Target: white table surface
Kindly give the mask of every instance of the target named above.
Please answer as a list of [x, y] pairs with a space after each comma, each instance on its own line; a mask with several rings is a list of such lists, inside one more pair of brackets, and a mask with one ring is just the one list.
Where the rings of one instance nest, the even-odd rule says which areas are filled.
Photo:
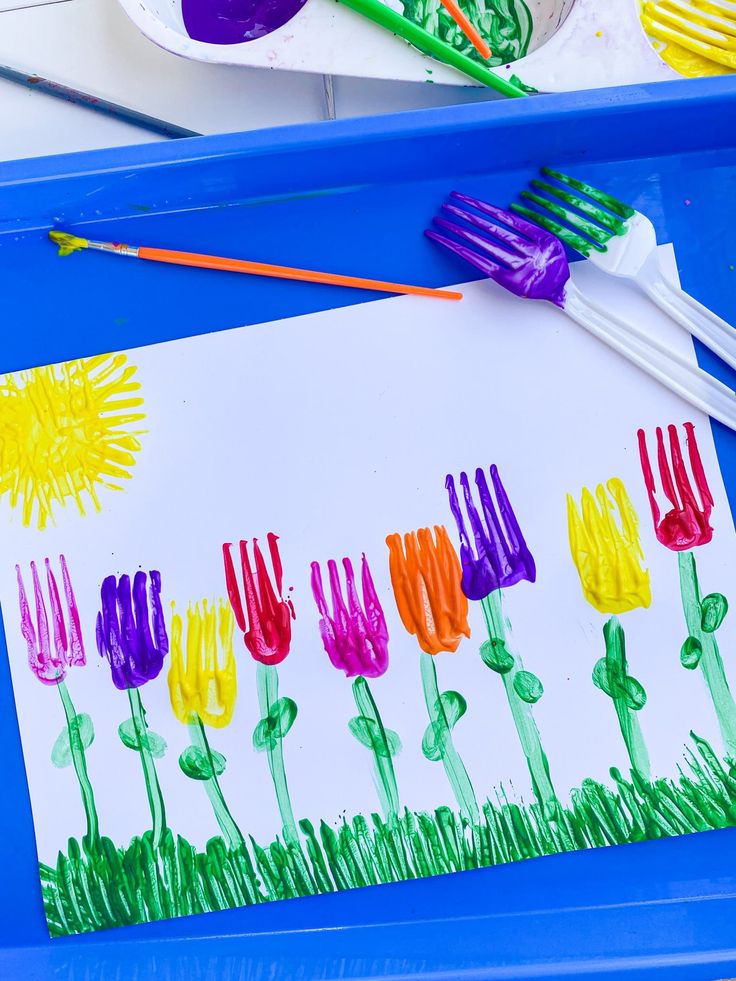
[[[114, 0], [68, 0], [60, 2], [0, 12], [0, 63], [24, 72], [33, 73], [206, 134], [247, 130], [325, 119], [323, 76], [201, 64], [176, 57], [145, 40]], [[0, 79], [0, 160], [155, 141], [160, 138], [146, 131]], [[334, 88], [337, 118], [390, 112], [496, 98], [493, 93], [480, 89], [412, 83], [396, 83], [335, 77]]]

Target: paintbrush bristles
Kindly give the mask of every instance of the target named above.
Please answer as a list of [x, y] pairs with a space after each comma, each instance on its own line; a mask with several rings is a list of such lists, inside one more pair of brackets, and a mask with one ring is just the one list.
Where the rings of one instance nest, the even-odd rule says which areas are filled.
[[75, 252], [89, 247], [89, 240], [69, 233], [56, 230], [52, 230], [48, 233], [50, 238], [58, 247], [58, 255], [62, 257], [67, 256]]

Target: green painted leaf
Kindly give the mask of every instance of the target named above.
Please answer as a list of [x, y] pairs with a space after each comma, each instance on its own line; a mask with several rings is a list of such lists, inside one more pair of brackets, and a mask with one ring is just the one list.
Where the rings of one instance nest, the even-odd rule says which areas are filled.
[[719, 593], [712, 593], [703, 598], [701, 602], [701, 626], [704, 631], [708, 633], [713, 633], [720, 627], [728, 611], [728, 602], [725, 596]]
[[451, 730], [467, 711], [467, 703], [464, 697], [456, 691], [449, 690], [442, 693], [440, 697], [440, 702], [449, 727]]
[[[59, 734], [52, 749], [51, 758], [52, 764], [58, 768], [63, 768], [71, 764], [73, 759], [69, 726], [65, 726]], [[76, 715], [71, 724], [72, 732], [78, 736], [83, 749], [87, 749], [92, 743], [94, 739], [94, 729], [91, 717], [84, 712]]]
[[503, 641], [499, 639], [495, 638], [482, 644], [480, 650], [480, 655], [484, 663], [488, 667], [500, 674], [504, 674], [511, 670], [514, 664], [513, 657], [507, 649]]
[[[133, 718], [129, 718], [119, 725], [118, 730], [119, 737], [126, 747], [139, 752], [140, 748]], [[164, 756], [166, 751], [167, 745], [165, 739], [151, 730], [147, 730], [144, 737], [144, 746], [154, 758], [160, 758]]]
[[253, 732], [253, 746], [258, 751], [275, 748], [277, 742], [285, 737], [290, 730], [297, 716], [298, 708], [295, 701], [287, 697], [280, 697], [272, 706], [269, 715], [259, 721]]
[[191, 746], [182, 752], [179, 758], [179, 766], [186, 776], [196, 780], [207, 780], [214, 776], [219, 776], [225, 771], [226, 761], [223, 755], [215, 751], [211, 751], [211, 762], [206, 752], [197, 747]]
[[[402, 744], [399, 735], [395, 731], [388, 729], [384, 729], [389, 757], [395, 757], [402, 751]], [[381, 750], [378, 755], [385, 755], [383, 751]]]
[[381, 736], [381, 730], [376, 722], [364, 716], [356, 716], [349, 721], [348, 726], [351, 733], [360, 743], [370, 749], [378, 755], [384, 757], [397, 755], [401, 750], [401, 742], [397, 733], [389, 729], [384, 729], [385, 741]]
[[602, 658], [595, 663], [592, 675], [593, 684], [610, 697], [614, 697], [610, 679], [609, 676], [607, 663], [605, 658]]
[[370, 749], [374, 748], [375, 737], [374, 733], [376, 728], [375, 723], [371, 720], [363, 716], [358, 716], [351, 718], [348, 724], [349, 731], [360, 743]]
[[267, 717], [260, 720], [254, 729], [252, 739], [254, 749], [259, 752], [263, 752], [269, 749], [274, 749], [278, 741], [278, 737], [274, 735], [274, 733], [270, 724], [270, 719]]
[[644, 687], [635, 678], [628, 676], [624, 681], [622, 688], [622, 695], [628, 707], [633, 710], [638, 711], [646, 705], [647, 697]]
[[440, 722], [434, 722], [429, 724], [424, 734], [422, 742], [422, 751], [424, 756], [431, 761], [439, 761], [442, 757], [443, 751], [447, 740], [448, 730], [446, 726]]
[[695, 670], [698, 666], [703, 652], [701, 642], [693, 636], [689, 636], [681, 647], [680, 658], [682, 666], [690, 670]]
[[296, 718], [298, 710], [296, 702], [292, 699], [288, 697], [281, 697], [274, 704], [269, 714], [269, 718], [272, 722], [273, 733], [279, 738], [285, 737], [290, 730]]
[[72, 761], [72, 756], [68, 728], [64, 726], [57, 738], [53, 746], [51, 754], [51, 761], [54, 766], [60, 769], [70, 765]]
[[542, 682], [534, 673], [522, 670], [515, 675], [513, 682], [513, 686], [516, 693], [521, 699], [527, 703], [532, 704], [536, 703], [542, 697], [544, 690]]

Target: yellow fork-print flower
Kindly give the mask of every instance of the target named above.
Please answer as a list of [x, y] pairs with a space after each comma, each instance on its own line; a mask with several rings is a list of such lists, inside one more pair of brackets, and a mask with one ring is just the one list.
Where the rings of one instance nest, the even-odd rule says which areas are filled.
[[639, 520], [622, 482], [619, 478], [611, 478], [605, 486], [599, 484], [594, 495], [587, 488], [583, 489], [580, 510], [571, 496], [567, 495], [568, 528], [571, 554], [577, 569], [586, 600], [601, 613], [619, 614], [641, 607], [649, 607], [651, 600], [650, 576], [648, 570], [642, 567], [643, 557], [639, 536]]
[[189, 606], [186, 616], [187, 620], [186, 639], [184, 643], [182, 617], [177, 613], [173, 614], [171, 624], [171, 659], [168, 680], [171, 703], [175, 716], [184, 724], [191, 723], [196, 715], [206, 725], [217, 728], [228, 726], [232, 718], [237, 692], [236, 666], [233, 645], [234, 618], [229, 605], [223, 601], [211, 605], [205, 600]]

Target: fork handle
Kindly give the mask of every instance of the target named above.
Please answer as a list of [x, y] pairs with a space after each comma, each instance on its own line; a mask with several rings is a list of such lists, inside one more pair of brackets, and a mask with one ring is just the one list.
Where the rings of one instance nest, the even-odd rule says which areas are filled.
[[637, 277], [639, 283], [655, 304], [717, 355], [732, 368], [736, 370], [736, 330], [730, 325], [669, 280], [663, 271], [659, 255], [655, 254], [652, 261], [648, 262]]
[[569, 316], [595, 336], [690, 404], [732, 429], [736, 431], [736, 393], [692, 362], [667, 348], [636, 327], [614, 316], [582, 294], [570, 280], [566, 286], [564, 309]]

